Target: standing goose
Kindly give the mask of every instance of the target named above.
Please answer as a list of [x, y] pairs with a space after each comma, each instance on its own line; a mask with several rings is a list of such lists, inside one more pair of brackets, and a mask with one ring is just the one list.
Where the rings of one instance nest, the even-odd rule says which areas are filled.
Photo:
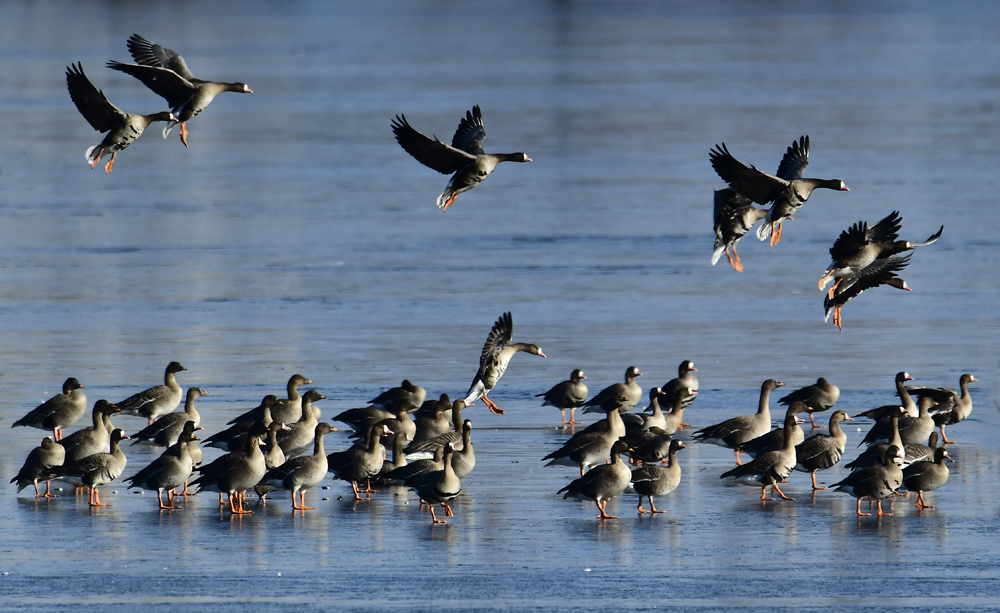
[[[228, 428], [205, 439], [205, 446], [231, 451], [236, 451], [245, 447], [245, 435], [256, 421], [247, 421], [237, 421]], [[271, 408], [277, 399], [275, 395], [266, 395], [258, 407], [261, 411], [259, 421], [263, 422], [265, 426], [269, 426], [273, 423], [277, 423], [280, 429], [284, 425], [279, 422], [274, 422], [271, 412]]]
[[[694, 373], [698, 370], [692, 361], [686, 359], [678, 366], [678, 377], [670, 380], [661, 388], [666, 396], [664, 403], [669, 406], [674, 406], [676, 400], [679, 395], [683, 398], [683, 403], [681, 407], [681, 412], [693, 404], [699, 389], [699, 383], [697, 377]], [[684, 425], [690, 424], [681, 424], [681, 428]]]
[[606, 507], [608, 500], [623, 493], [631, 481], [632, 473], [628, 466], [621, 458], [621, 454], [629, 450], [628, 445], [622, 441], [618, 441], [611, 447], [610, 454], [611, 463], [596, 466], [588, 472], [561, 489], [557, 493], [565, 493], [564, 498], [572, 497], [583, 500], [593, 500], [600, 511], [598, 518], [602, 520], [617, 518], [606, 513]]
[[899, 440], [897, 444], [901, 448], [908, 444], [915, 444], [927, 440], [930, 434], [934, 429], [934, 422], [929, 411], [934, 404], [934, 400], [926, 396], [920, 399], [918, 417], [902, 416], [897, 417], [899, 412], [894, 412], [878, 421], [871, 429], [861, 443], [868, 444], [877, 442], [896, 443], [894, 437], [898, 433]]
[[316, 390], [310, 389], [302, 397], [301, 417], [298, 421], [290, 425], [290, 430], [284, 431], [279, 431], [277, 437], [278, 443], [287, 459], [293, 458], [307, 453], [314, 441], [315, 433], [320, 417], [318, 408], [313, 407], [313, 402], [327, 398]]
[[523, 352], [546, 357], [540, 348], [536, 344], [522, 343], [511, 343], [513, 330], [512, 317], [510, 312], [506, 312], [495, 323], [482, 350], [479, 369], [465, 399], [466, 404], [470, 405], [480, 397], [494, 414], [504, 413], [486, 396], [495, 386], [506, 370], [511, 359], [516, 353]]
[[407, 453], [417, 452], [417, 447], [429, 442], [446, 433], [451, 429], [452, 425], [446, 414], [447, 409], [451, 409], [454, 415], [456, 406], [459, 414], [466, 406], [466, 401], [459, 399], [450, 404], [450, 399], [447, 394], [442, 394], [438, 401], [428, 401], [430, 408], [429, 414], [419, 415], [415, 421], [415, 431], [412, 444], [408, 445]]
[[741, 465], [722, 474], [720, 478], [730, 479], [743, 484], [762, 488], [761, 501], [765, 502], [772, 499], [766, 497], [768, 485], [772, 486], [775, 492], [784, 500], [795, 500], [785, 495], [779, 488], [777, 484], [787, 479], [796, 466], [796, 456], [795, 443], [792, 434], [797, 425], [794, 413], [790, 413], [785, 416], [783, 431], [783, 446], [778, 450], [767, 451], [758, 455], [751, 462]]
[[100, 143], [87, 149], [84, 157], [93, 169], [105, 155], [110, 153], [111, 158], [104, 168], [107, 174], [111, 173], [117, 153], [125, 149], [140, 136], [149, 125], [156, 121], [167, 121], [169, 126], [178, 121], [168, 111], [147, 115], [125, 113], [113, 105], [100, 90], [91, 83], [83, 71], [82, 64], [78, 63], [68, 67], [66, 73], [67, 85], [71, 98], [79, 111], [93, 128], [102, 133], [108, 133]]
[[66, 462], [71, 463], [93, 454], [101, 453], [108, 448], [110, 439], [110, 430], [106, 427], [105, 418], [111, 414], [119, 412], [118, 408], [104, 399], [100, 399], [94, 404], [92, 416], [93, 422], [92, 426], [82, 429], [62, 438], [58, 443], [66, 450]]
[[795, 470], [810, 473], [812, 480], [812, 487], [814, 491], [828, 489], [825, 487], [818, 487], [816, 480], [816, 471], [832, 468], [840, 461], [846, 448], [847, 436], [839, 424], [845, 420], [853, 420], [843, 410], [837, 410], [831, 415], [829, 423], [829, 434], [815, 434], [796, 446], [796, 463]]
[[404, 448], [407, 442], [407, 437], [402, 433], [393, 433], [391, 438], [392, 454], [391, 462], [387, 457], [384, 461], [378, 476], [371, 480], [377, 485], [389, 485], [394, 484], [388, 477], [389, 473], [398, 468], [402, 468], [408, 464], [408, 460], [404, 451]]
[[[63, 465], [66, 454], [65, 449], [51, 438], [45, 437], [39, 447], [34, 448], [29, 454], [17, 475], [11, 479], [11, 483], [17, 482], [17, 490], [18, 494], [30, 484], [34, 486], [37, 498], [59, 497], [50, 493], [49, 476], [54, 470]], [[44, 479], [46, 483], [46, 492], [42, 495], [37, 488], [39, 479]]]
[[446, 509], [446, 516], [455, 516], [449, 503], [460, 495], [462, 484], [453, 467], [454, 448], [450, 443], [444, 450], [443, 469], [422, 474], [414, 480], [414, 488], [422, 500], [427, 502], [432, 514], [432, 524], [447, 523], [447, 521], [436, 519], [433, 504], [439, 504]]
[[380, 441], [381, 437], [393, 433], [379, 424], [370, 430], [366, 447], [353, 447], [345, 451], [333, 453], [327, 456], [328, 464], [328, 471], [334, 474], [336, 478], [350, 482], [353, 490], [355, 501], [364, 500], [360, 495], [358, 482], [364, 481], [368, 484], [365, 493], [371, 494], [370, 479], [379, 475], [385, 459], [385, 449]]
[[[328, 463], [323, 444], [323, 437], [334, 430], [327, 422], [321, 422], [315, 429], [314, 450], [312, 455], [292, 459], [268, 471], [261, 480], [261, 484], [265, 485], [270, 489], [284, 489], [290, 491], [292, 495], [292, 510], [310, 510], [314, 508], [305, 506], [305, 492], [309, 489], [316, 487], [326, 475], [328, 467]], [[301, 496], [298, 502], [296, 495]]]
[[[886, 449], [894, 445], [899, 451], [900, 464], [905, 458], [904, 447], [898, 429], [898, 424], [901, 417], [905, 415], [905, 409], [900, 406], [889, 413], [888, 419], [890, 434], [887, 442], [873, 443], [853, 461], [844, 466], [856, 470], [869, 466], [875, 465], [882, 461]], [[864, 440], [859, 445], [864, 444]]]
[[[720, 190], [716, 190], [714, 196], [714, 229], [716, 237], [711, 263], [714, 267], [724, 252], [732, 268], [740, 273], [744, 270], [741, 260], [736, 251], [736, 246], [744, 235], [759, 221], [767, 216], [768, 210], [754, 207], [752, 201], [731, 189], [727, 188]], [[732, 255], [728, 252], [732, 249]]]
[[908, 265], [911, 253], [901, 257], [891, 257], [877, 260], [856, 275], [851, 277], [849, 284], [843, 283], [832, 289], [833, 295], [824, 297], [824, 322], [828, 321], [832, 313], [833, 323], [843, 333], [841, 310], [847, 303], [867, 290], [886, 285], [905, 291], [913, 291], [904, 280], [895, 275]]
[[785, 384], [768, 378], [761, 387], [758, 410], [756, 414], [736, 417], [705, 428], [695, 433], [694, 437], [698, 442], [714, 444], [720, 446], [734, 449], [737, 465], [742, 464], [738, 447], [742, 444], [767, 432], [770, 428], [769, 394]]
[[416, 478], [425, 473], [443, 469], [444, 466], [443, 461], [445, 447], [436, 448], [432, 459], [426, 459], [413, 461], [409, 461], [396, 467], [381, 479], [386, 483], [394, 485], [407, 485], [412, 486]]
[[137, 393], [122, 401], [117, 405], [121, 410], [122, 414], [146, 417], [150, 425], [160, 417], [172, 412], [179, 406], [182, 396], [182, 390], [176, 380], [176, 373], [188, 370], [179, 363], [173, 360], [166, 368], [164, 378], [164, 384], [152, 387], [142, 392]]
[[487, 154], [482, 147], [486, 134], [480, 109], [477, 105], [461, 120], [450, 147], [436, 138], [431, 139], [412, 128], [403, 115], [397, 115], [391, 126], [397, 141], [404, 150], [424, 165], [440, 173], [453, 175], [444, 192], [437, 198], [437, 206], [446, 212], [459, 194], [474, 188], [488, 176], [501, 161], [528, 162], [532, 161], [525, 153], [497, 154]]
[[854, 417], [866, 417], [877, 421], [884, 417], [888, 417], [891, 413], [896, 412], [902, 407], [904, 415], [908, 415], [916, 416], [918, 411], [917, 405], [909, 394], [907, 386], [905, 386], [905, 382], [915, 380], [906, 371], [896, 373], [894, 380], [897, 394], [901, 402], [897, 405], [888, 405], [882, 406], [859, 413]]
[[[409, 414], [413, 407], [408, 401], [401, 401], [403, 402], [393, 403], [395, 413], [394, 417], [382, 420], [373, 425], [383, 425], [388, 429], [395, 433], [401, 433], [409, 440], [413, 439], [416, 433], [416, 424]], [[367, 429], [363, 431], [356, 431], [350, 435], [349, 439], [356, 440], [363, 438], [367, 440]], [[384, 440], [383, 444], [388, 443], [390, 441]]]
[[662, 461], [668, 457], [670, 446], [673, 441], [671, 435], [660, 427], [655, 426], [646, 431], [637, 431], [631, 433], [622, 439], [633, 449], [629, 452], [630, 457], [635, 461], [649, 464]]
[[[656, 514], [666, 512], [656, 509], [653, 499], [654, 496], [666, 496], [677, 488], [681, 479], [681, 469], [676, 458], [677, 451], [686, 447], [681, 441], [670, 441], [668, 454], [669, 463], [666, 467], [656, 464], [649, 464], [632, 471], [631, 482], [633, 489], [639, 496], [638, 510], [640, 515], [644, 513]], [[649, 499], [651, 510], [647, 511], [642, 507], [642, 497], [646, 495]]]
[[223, 493], [228, 494], [231, 513], [237, 515], [254, 513], [244, 508], [245, 491], [255, 486], [266, 473], [266, 465], [259, 438], [267, 432], [267, 427], [261, 422], [256, 422], [248, 433], [245, 450], [230, 453], [220, 457], [199, 469], [200, 476], [191, 485], [197, 485], [200, 490], [214, 491], [220, 493], [220, 507]]
[[[574, 369], [570, 375], [570, 379], [557, 384], [548, 391], [535, 396], [544, 398], [543, 406], [554, 406], [561, 411], [564, 426], [581, 423], [575, 420], [575, 409], [581, 406], [586, 400], [588, 389], [583, 380], [587, 378], [581, 369]], [[565, 409], [571, 409], [571, 416], [568, 422], [565, 417]]]
[[[455, 472], [459, 479], [464, 479], [471, 473], [475, 466], [476, 461], [474, 449], [471, 441], [472, 421], [467, 419], [463, 423], [461, 433], [461, 449], [454, 452], [452, 459], [452, 465]], [[452, 443], [453, 448], [459, 445]]]
[[910, 465], [903, 469], [903, 490], [917, 492], [916, 507], [920, 509], [934, 507], [925, 502], [923, 496], [924, 492], [936, 490], [944, 485], [949, 477], [949, 470], [944, 461], [950, 457], [945, 449], [941, 447], [936, 450], [933, 461], [921, 461]]
[[676, 434], [683, 426], [683, 417], [684, 405], [691, 396], [697, 395], [697, 392], [690, 392], [684, 387], [677, 396], [675, 396], [670, 412], [664, 415], [664, 430], [671, 435]]
[[84, 486], [90, 488], [90, 498], [89, 503], [91, 507], [110, 506], [112, 505], [100, 502], [99, 497], [98, 487], [110, 483], [119, 477], [126, 467], [127, 460], [119, 444], [121, 440], [130, 438], [119, 429], [115, 429], [110, 436], [110, 453], [106, 452], [93, 454], [71, 463], [67, 463], [55, 468], [51, 472], [55, 478], [80, 486]]
[[195, 400], [209, 393], [197, 387], [192, 387], [187, 390], [184, 412], [171, 412], [157, 420], [132, 437], [132, 445], [141, 444], [169, 447], [175, 444], [178, 440], [187, 423], [193, 423], [196, 428], [200, 423], [200, 416], [195, 406]]
[[635, 413], [629, 413], [621, 415], [628, 433], [647, 430], [653, 427], [664, 428], [666, 425], [666, 418], [659, 404], [659, 398], [665, 396], [661, 388], [654, 387], [649, 390], [649, 407], [645, 410], [651, 414]]
[[857, 516], [867, 516], [871, 513], [862, 513], [861, 508], [862, 500], [878, 501], [878, 516], [893, 515], [882, 511], [881, 500], [890, 496], [897, 491], [902, 484], [904, 474], [896, 462], [901, 454], [901, 449], [894, 445], [889, 445], [884, 451], [879, 463], [871, 465], [853, 472], [840, 482], [830, 485], [838, 491], [843, 491], [857, 498]]
[[[163, 510], [170, 510], [180, 508], [174, 505], [174, 489], [186, 483], [193, 470], [193, 462], [188, 445], [189, 442], [199, 440], [194, 434], [196, 427], [194, 421], [187, 421], [182, 426], [182, 430], [176, 442], [169, 447], [164, 453], [129, 479], [128, 489], [139, 487], [158, 490], [158, 509]], [[166, 506], [162, 501], [163, 490], [167, 491], [168, 500]]]
[[[152, 91], [166, 100], [173, 115], [180, 124], [181, 142], [188, 147], [186, 122], [201, 113], [217, 95], [224, 92], [254, 93], [244, 82], [230, 83], [206, 81], [194, 77], [181, 56], [173, 51], [133, 34], [126, 43], [130, 52], [137, 64], [127, 64], [109, 60], [107, 67], [130, 75], [140, 80]], [[163, 131], [163, 138], [167, 137], [174, 124], [168, 124]]]
[[578, 466], [583, 477], [587, 468], [594, 467], [605, 462], [610, 459], [613, 446], [625, 432], [621, 416], [618, 410], [613, 409], [608, 411], [606, 419], [602, 420], [604, 427], [578, 433], [572, 437], [559, 449], [545, 456], [542, 460], [551, 460], [546, 466], [560, 465], [569, 466]]
[[959, 423], [967, 418], [972, 412], [972, 399], [967, 386], [971, 382], [978, 382], [977, 377], [967, 373], [960, 376], [960, 393], [948, 388], [906, 387], [906, 391], [921, 398], [928, 396], [938, 404], [931, 411], [934, 422], [940, 429], [943, 443], [952, 444], [956, 442], [945, 437], [945, 426]]
[[765, 433], [740, 445], [738, 450], [755, 458], [759, 455], [768, 451], [780, 450], [784, 444], [786, 431], [794, 446], [804, 442], [804, 433], [798, 425], [798, 419], [794, 418], [797, 414], [806, 411], [806, 407], [802, 402], [796, 401], [790, 404], [786, 410], [785, 418], [792, 416], [790, 431], [788, 426], [783, 426]]
[[403, 380], [401, 386], [389, 389], [379, 395], [375, 398], [369, 401], [370, 405], [392, 411], [396, 409], [399, 405], [409, 403], [411, 410], [421, 406], [426, 399], [426, 390], [422, 387], [415, 385], [408, 380]]
[[297, 389], [302, 385], [310, 384], [314, 382], [300, 374], [294, 374], [287, 383], [287, 398], [278, 400], [274, 395], [266, 396], [260, 405], [242, 414], [229, 422], [230, 425], [245, 422], [252, 423], [263, 420], [265, 405], [270, 408], [272, 419], [287, 424], [293, 423], [301, 419], [302, 398]]
[[932, 432], [928, 438], [928, 442], [926, 445], [919, 443], [909, 444], [904, 446], [904, 459], [903, 466], [904, 468], [911, 464], [922, 461], [933, 461], [935, 452], [938, 447], [939, 438], [937, 432]]
[[585, 413], [594, 412], [606, 412], [616, 409], [624, 413], [633, 408], [642, 399], [642, 389], [634, 380], [642, 374], [637, 367], [631, 366], [625, 370], [625, 383], [616, 383], [605, 388], [583, 405]]
[[12, 427], [26, 426], [44, 430], [51, 430], [53, 434], [53, 441], [58, 442], [62, 437], [62, 430], [73, 425], [77, 421], [86, 413], [87, 405], [87, 399], [83, 392], [77, 391], [85, 387], [76, 379], [71, 377], [64, 382], [61, 393], [49, 399], [12, 424]]
[[803, 206], [815, 189], [824, 188], [839, 191], [850, 191], [840, 179], [827, 180], [802, 178], [803, 172], [809, 164], [809, 136], [803, 136], [789, 147], [782, 159], [775, 177], [752, 167], [747, 167], [732, 156], [724, 143], [710, 152], [710, 160], [718, 175], [737, 193], [760, 205], [771, 204], [764, 223], [757, 229], [757, 237], [762, 241], [771, 236], [771, 247], [781, 241], [781, 222], [789, 218]]
[[830, 383], [825, 378], [820, 377], [815, 384], [801, 388], [779, 399], [778, 403], [787, 406], [796, 401], [804, 403], [813, 429], [824, 427], [815, 423], [813, 413], [826, 411], [833, 407], [841, 395], [838, 387]]
[[829, 251], [833, 262], [818, 283], [818, 288], [822, 291], [831, 280], [837, 280], [829, 291], [828, 296], [833, 299], [836, 289], [842, 284], [850, 284], [864, 276], [864, 270], [878, 261], [915, 248], [932, 244], [940, 238], [943, 228], [923, 242], [915, 243], [898, 240], [898, 232], [901, 227], [901, 218], [898, 211], [894, 211], [874, 225], [869, 227], [865, 221], [859, 221], [842, 232]]
[[[422, 422], [421, 428], [422, 434], [419, 441], [415, 440], [406, 447], [405, 451], [408, 457], [413, 460], [430, 458], [436, 448], [443, 447], [449, 443], [454, 443], [456, 451], [462, 450], [462, 435], [464, 427], [462, 412], [465, 407], [465, 402], [460, 399], [454, 402], [451, 410], [452, 416], [451, 431], [446, 431], [431, 438], [426, 438], [433, 431], [441, 431], [444, 427], [444, 413], [442, 412], [437, 420], [431, 422], [426, 416], [417, 419]], [[385, 423], [391, 428], [391, 424]], [[446, 403], [441, 403], [442, 407]]]

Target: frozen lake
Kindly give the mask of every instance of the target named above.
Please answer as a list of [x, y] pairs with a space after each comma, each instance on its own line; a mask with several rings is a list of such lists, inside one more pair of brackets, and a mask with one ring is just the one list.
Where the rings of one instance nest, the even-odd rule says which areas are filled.
[[[491, 397], [508, 415], [470, 409], [478, 460], [450, 524], [435, 527], [402, 487], [355, 506], [342, 481], [308, 494], [317, 510], [294, 517], [280, 492], [265, 510], [241, 519], [218, 513], [213, 495], [191, 498], [187, 510], [158, 514], [149, 494], [126, 493], [121, 484], [101, 488], [108, 507], [93, 511], [71, 496], [42, 503], [9, 485], [0, 492], [2, 605], [5, 610], [107, 609], [109, 605], [248, 609], [521, 610], [653, 608], [769, 610], [1000, 609], [998, 356], [996, 195], [1000, 146], [1000, 7], [988, 2], [861, 3], [325, 2], [246, 3], [242, 5], [7, 2], [0, 23], [0, 132], [7, 147], [0, 161], [0, 385], [4, 428], [52, 394], [67, 376], [79, 378], [89, 399], [119, 400], [158, 382], [171, 359], [187, 366], [179, 381], [211, 392], [198, 403], [206, 436], [301, 371], [327, 399], [318, 404], [327, 419], [408, 378], [436, 394], [466, 392], [490, 326], [503, 311], [513, 311], [516, 341], [538, 343], [549, 359], [518, 355]], [[756, 489], [725, 486], [717, 477], [733, 463], [730, 450], [692, 444], [678, 455], [685, 477], [677, 492], [657, 502], [668, 514], [637, 519], [634, 493], [608, 504], [621, 519], [601, 523], [593, 504], [564, 501], [555, 494], [575, 473], [538, 461], [565, 440], [557, 412], [533, 398], [581, 367], [593, 394], [638, 365], [643, 389], [668, 381], [685, 358], [698, 364], [701, 394], [685, 418], [700, 427], [755, 410], [761, 380], [775, 378], [796, 389], [824, 375], [844, 391], [838, 406], [852, 414], [893, 401], [895, 372], [906, 370], [922, 385], [956, 386], [961, 372], [975, 373], [973, 415], [953, 429], [951, 479], [922, 514], [900, 499], [893, 517], [856, 519], [853, 497], [826, 491], [810, 497], [808, 476], [797, 472], [784, 490], [798, 500], [760, 506]], [[133, 113], [163, 111], [163, 102], [133, 78], [102, 67], [108, 59], [129, 60], [125, 40], [134, 32], [181, 53], [197, 77], [248, 83], [253, 96], [223, 95], [189, 125], [189, 150], [154, 127], [117, 158], [113, 174], [86, 168], [82, 152], [101, 140], [69, 101], [63, 70], [77, 60], [116, 106]], [[709, 148], [724, 141], [736, 158], [772, 173], [789, 143], [804, 133], [812, 138], [810, 176], [843, 179], [851, 193], [818, 192], [786, 227], [774, 250], [748, 236], [739, 246], [746, 272], [712, 266], [712, 190], [724, 187], [708, 163]], [[871, 290], [844, 308], [844, 333], [823, 322], [822, 295], [815, 289], [836, 235], [858, 220], [876, 221], [895, 209], [903, 214], [902, 238], [919, 242], [944, 225], [941, 241], [917, 251], [903, 276], [914, 291]], [[476, 103], [482, 107], [489, 151], [526, 151], [533, 164], [506, 164], [442, 215], [433, 203], [448, 179], [414, 161], [393, 140], [389, 120], [403, 112], [414, 127], [448, 142], [462, 115]], [[9, 428], [0, 453], [0, 473], [10, 479], [44, 432]], [[155, 451], [131, 446], [126, 477], [154, 459]], [[848, 459], [869, 424], [859, 420], [849, 428]], [[346, 433], [327, 436], [327, 449], [346, 448]], [[137, 432], [143, 420], [121, 416], [116, 425]], [[840, 467], [819, 476], [827, 484], [847, 475]]]

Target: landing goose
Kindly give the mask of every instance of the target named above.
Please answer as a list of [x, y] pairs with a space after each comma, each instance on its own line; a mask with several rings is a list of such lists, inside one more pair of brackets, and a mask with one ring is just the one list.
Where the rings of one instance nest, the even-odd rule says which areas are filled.
[[803, 136], [786, 150], [775, 176], [762, 172], [755, 167], [748, 167], [734, 158], [723, 143], [710, 152], [710, 160], [718, 175], [737, 193], [760, 205], [772, 204], [764, 222], [757, 230], [757, 237], [762, 241], [771, 236], [771, 247], [781, 241], [781, 222], [789, 218], [805, 204], [815, 189], [822, 188], [838, 191], [850, 191], [842, 180], [837, 179], [827, 180], [802, 178], [803, 172], [809, 164], [809, 136]]
[[140, 136], [149, 125], [157, 121], [167, 121], [169, 126], [178, 121], [168, 111], [147, 115], [125, 113], [112, 104], [103, 93], [92, 84], [83, 71], [82, 64], [78, 63], [68, 67], [66, 71], [67, 85], [71, 98], [79, 111], [93, 128], [102, 133], [108, 133], [100, 143], [87, 149], [84, 155], [92, 170], [104, 156], [110, 154], [111, 158], [104, 168], [107, 174], [111, 174], [117, 153], [125, 149]]
[[732, 268], [738, 272], [743, 272], [744, 268], [736, 248], [742, 237], [751, 230], [756, 223], [767, 216], [768, 210], [755, 207], [751, 200], [731, 189], [715, 190], [713, 213], [715, 240], [711, 263], [714, 267], [724, 253]]
[[77, 379], [70, 377], [63, 384], [61, 393], [49, 399], [12, 424], [12, 428], [24, 426], [53, 431], [53, 441], [58, 442], [62, 437], [62, 430], [71, 426], [86, 413], [87, 405], [87, 399], [83, 392], [78, 391], [84, 387]]
[[474, 188], [488, 176], [500, 162], [532, 162], [531, 158], [522, 152], [506, 154], [486, 154], [483, 148], [486, 133], [478, 104], [463, 118], [449, 146], [435, 138], [431, 139], [417, 131], [408, 123], [404, 115], [397, 115], [391, 126], [397, 141], [404, 150], [424, 165], [440, 173], [453, 175], [444, 192], [437, 198], [437, 205], [444, 212], [449, 208], [459, 194]]
[[493, 389], [505, 372], [512, 357], [519, 352], [524, 352], [545, 358], [546, 356], [537, 345], [528, 343], [512, 343], [513, 326], [511, 312], [505, 312], [495, 323], [482, 350], [479, 369], [465, 398], [466, 404], [471, 406], [474, 401], [481, 398], [491, 411], [496, 414], [504, 414], [486, 395]]
[[[217, 95], [224, 92], [254, 93], [244, 82], [231, 83], [207, 81], [195, 78], [180, 55], [170, 50], [133, 33], [126, 44], [136, 64], [127, 64], [109, 60], [107, 67], [128, 74], [140, 80], [152, 91], [166, 100], [176, 121], [180, 122], [180, 137], [184, 146], [188, 147], [186, 122], [201, 113]], [[173, 125], [169, 124], [162, 132], [166, 139]]]

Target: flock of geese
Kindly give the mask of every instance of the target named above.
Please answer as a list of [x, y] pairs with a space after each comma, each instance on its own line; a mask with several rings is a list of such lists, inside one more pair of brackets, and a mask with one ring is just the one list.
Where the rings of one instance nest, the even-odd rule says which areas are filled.
[[[414, 489], [430, 508], [432, 523], [446, 523], [435, 514], [434, 504], [452, 516], [450, 502], [461, 494], [463, 481], [476, 466], [471, 423], [461, 412], [481, 399], [495, 414], [504, 412], [486, 397], [504, 373], [513, 355], [522, 352], [546, 357], [536, 344], [514, 343], [512, 316], [506, 312], [495, 322], [482, 351], [480, 367], [466, 396], [452, 401], [447, 394], [428, 400], [426, 390], [406, 380], [369, 401], [369, 406], [342, 411], [334, 420], [349, 425], [355, 442], [345, 450], [326, 454], [323, 437], [338, 430], [322, 419], [316, 403], [325, 397], [313, 388], [300, 395], [299, 388], [313, 382], [297, 373], [288, 381], [286, 398], [267, 395], [258, 406], [230, 420], [228, 428], [205, 439], [204, 445], [228, 452], [206, 464], [196, 431], [202, 429], [195, 401], [208, 392], [191, 386], [184, 396], [175, 376], [186, 369], [176, 361], [166, 367], [164, 382], [113, 404], [101, 398], [92, 406], [93, 425], [63, 437], [63, 431], [84, 416], [88, 403], [78, 379], [67, 378], [62, 391], [13, 424], [53, 432], [30, 453], [14, 479], [19, 492], [32, 484], [37, 498], [52, 498], [50, 482], [57, 479], [90, 490], [89, 506], [101, 507], [98, 488], [121, 478], [128, 464], [121, 441], [167, 448], [159, 457], [127, 479], [128, 487], [156, 490], [159, 510], [176, 510], [175, 498], [203, 491], [219, 492], [219, 505], [235, 515], [248, 514], [246, 492], [253, 490], [263, 505], [269, 492], [290, 491], [293, 511], [306, 511], [305, 492], [318, 486], [328, 473], [351, 484], [355, 501], [370, 499], [374, 486], [403, 485]], [[653, 498], [669, 495], [682, 482], [677, 453], [686, 447], [677, 434], [685, 428], [684, 413], [695, 402], [699, 387], [693, 362], [681, 362], [677, 377], [648, 391], [649, 405], [644, 412], [629, 412], [643, 398], [638, 367], [627, 368], [624, 382], [611, 385], [589, 398], [582, 370], [538, 396], [561, 411], [564, 426], [577, 424], [575, 410], [604, 413], [606, 417], [573, 434], [561, 447], [544, 457], [548, 465], [578, 467], [581, 476], [557, 492], [596, 503], [602, 520], [615, 518], [606, 512], [607, 502], [630, 488], [639, 496], [638, 513], [659, 513]], [[968, 384], [978, 380], [970, 374], [961, 375], [959, 390], [906, 386], [911, 377], [902, 371], [894, 379], [900, 402], [860, 413], [876, 422], [862, 442], [869, 447], [847, 466], [853, 472], [832, 486], [857, 498], [860, 517], [862, 499], [876, 503], [882, 516], [881, 501], [901, 491], [917, 492], [917, 509], [928, 508], [922, 493], [939, 489], [948, 479], [945, 427], [964, 421], [973, 410]], [[771, 430], [770, 394], [785, 384], [769, 379], [762, 384], [757, 412], [700, 429], [690, 439], [733, 449], [737, 466], [720, 477], [759, 488], [765, 505], [769, 486], [783, 500], [791, 500], [779, 487], [795, 470], [811, 474], [813, 491], [827, 489], [816, 484], [816, 472], [838, 465], [846, 451], [847, 437], [839, 423], [852, 419], [842, 409], [832, 412], [828, 431], [805, 438], [798, 415], [805, 412], [816, 430], [813, 414], [833, 409], [840, 396], [839, 389], [824, 378], [777, 400], [787, 407], [781, 427]], [[116, 414], [146, 418], [147, 426], [130, 437], [110, 422]], [[175, 411], [184, 397], [184, 411]], [[741, 453], [753, 459], [742, 463]]]

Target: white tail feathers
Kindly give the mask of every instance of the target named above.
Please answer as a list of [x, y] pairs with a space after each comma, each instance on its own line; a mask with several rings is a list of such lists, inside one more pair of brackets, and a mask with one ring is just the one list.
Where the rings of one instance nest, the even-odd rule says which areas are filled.
[[92, 166], [102, 157], [103, 152], [99, 144], [94, 146], [90, 147], [86, 150], [85, 157], [86, 161]]
[[756, 234], [760, 241], [766, 240], [771, 236], [773, 222], [771, 220], [769, 211], [768, 215], [765, 219], [764, 223], [756, 229]]
[[164, 127], [162, 133], [164, 139], [168, 138], [170, 131], [177, 125], [179, 125], [178, 122], [168, 121]]
[[726, 248], [726, 244], [721, 244], [719, 240], [716, 240], [715, 249], [711, 261], [712, 266], [715, 266], [721, 257], [725, 252]]

